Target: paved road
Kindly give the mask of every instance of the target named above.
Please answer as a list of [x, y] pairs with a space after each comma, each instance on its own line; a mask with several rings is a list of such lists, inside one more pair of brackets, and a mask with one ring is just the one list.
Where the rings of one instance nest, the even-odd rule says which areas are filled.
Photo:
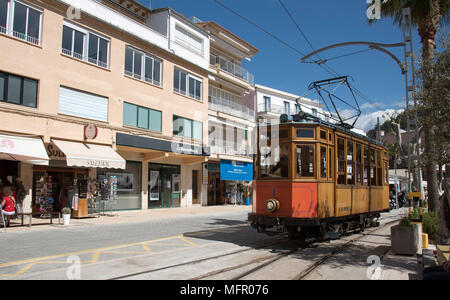
[[[142, 223], [69, 227], [57, 227], [52, 230], [47, 230], [0, 235], [2, 246], [2, 254], [0, 258], [0, 279], [122, 279], [190, 279], [201, 277], [210, 272], [214, 273], [235, 266], [257, 263], [289, 249], [296, 249], [297, 244], [285, 240], [279, 236], [270, 237], [259, 233], [248, 226], [246, 210], [236, 212], [227, 212], [150, 221]], [[263, 275], [268, 280], [274, 273]], [[314, 250], [325, 249], [323, 245]]]

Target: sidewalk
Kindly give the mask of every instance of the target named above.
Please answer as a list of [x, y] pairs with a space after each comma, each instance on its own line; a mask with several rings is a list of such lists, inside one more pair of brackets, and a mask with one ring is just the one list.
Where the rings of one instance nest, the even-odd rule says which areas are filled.
[[[121, 224], [140, 223], [164, 219], [178, 218], [214, 214], [218, 214], [226, 212], [251, 212], [251, 206], [236, 205], [214, 206], [203, 206], [197, 205], [187, 208], [171, 208], [144, 210], [122, 211], [112, 212], [112, 216], [108, 215], [104, 215], [97, 217], [78, 219], [71, 218], [70, 225], [64, 226], [63, 221], [61, 216], [61, 225], [58, 225], [58, 218], [53, 217], [53, 224], [50, 224], [50, 219], [33, 218], [32, 223], [32, 227], [28, 227], [28, 217], [24, 217], [24, 226], [20, 226], [21, 222], [20, 218], [11, 221], [11, 226], [7, 228], [7, 233], [24, 232], [40, 230], [55, 230], [83, 226], [90, 226], [114, 224]], [[0, 224], [0, 235], [4, 233], [3, 224]]]

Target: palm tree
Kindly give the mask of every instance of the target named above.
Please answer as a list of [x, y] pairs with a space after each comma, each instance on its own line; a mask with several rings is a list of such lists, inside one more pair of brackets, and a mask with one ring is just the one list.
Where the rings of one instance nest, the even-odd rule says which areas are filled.
[[[444, 26], [450, 23], [449, 9], [450, 7], [450, 0], [386, 0], [381, 3], [381, 15], [393, 18], [394, 24], [402, 27], [403, 17], [403, 9], [409, 7], [411, 11], [412, 25], [417, 27], [419, 35], [421, 39], [422, 49], [422, 59], [424, 63], [433, 59], [434, 51], [436, 47], [435, 40], [440, 26]], [[436, 159], [428, 159], [426, 162], [426, 169], [428, 188], [428, 202], [432, 210], [439, 210], [439, 190], [436, 169], [437, 164]], [[433, 153], [433, 142], [435, 134], [433, 127], [428, 124], [422, 124], [425, 141], [425, 152]], [[423, 81], [423, 89], [429, 85]]]

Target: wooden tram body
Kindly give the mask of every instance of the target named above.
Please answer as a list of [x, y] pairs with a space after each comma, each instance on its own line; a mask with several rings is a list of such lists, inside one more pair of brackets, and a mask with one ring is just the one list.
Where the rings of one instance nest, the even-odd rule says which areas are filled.
[[379, 225], [376, 221], [382, 211], [389, 211], [388, 152], [380, 143], [335, 124], [324, 122], [317, 118], [283, 115], [278, 126], [265, 125], [258, 127], [258, 153], [255, 159], [255, 179], [254, 186], [256, 194], [249, 220], [254, 227], [261, 231], [274, 228], [279, 232], [287, 232], [291, 236], [305, 239], [323, 237], [331, 231], [342, 234], [353, 229]]

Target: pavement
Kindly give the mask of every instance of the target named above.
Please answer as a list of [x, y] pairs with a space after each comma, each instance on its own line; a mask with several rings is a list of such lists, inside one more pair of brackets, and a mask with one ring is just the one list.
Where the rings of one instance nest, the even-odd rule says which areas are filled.
[[[246, 213], [251, 212], [251, 206], [238, 205], [212, 206], [207, 206], [193, 205], [192, 207], [170, 208], [145, 210], [117, 211], [94, 217], [78, 219], [72, 218], [69, 225], [63, 225], [63, 219], [60, 220], [61, 224], [58, 224], [58, 217], [53, 217], [53, 224], [50, 224], [50, 219], [42, 219], [38, 217], [33, 217], [32, 222], [32, 226], [28, 228], [28, 216], [24, 216], [24, 226], [21, 226], [21, 218], [17, 219], [11, 220], [11, 225], [6, 229], [7, 233], [23, 232], [47, 230], [54, 230], [66, 228], [99, 225], [143, 223], [145, 222], [184, 217], [192, 217], [219, 213], [234, 212], [241, 212]], [[0, 221], [0, 235], [3, 231], [3, 225]]]
[[[247, 213], [251, 212], [251, 206], [195, 206], [187, 208], [178, 208], [113, 212], [114, 216], [101, 216], [97, 218], [79, 219], [71, 219], [69, 226], [57, 225], [58, 219], [54, 220], [54, 224], [50, 225], [48, 220], [33, 218], [33, 227], [20, 226], [20, 220], [13, 220], [6, 233], [0, 230], [0, 240], [17, 242], [9, 245], [16, 248], [19, 244], [15, 239], [28, 238], [34, 238], [30, 234], [34, 232], [59, 237], [66, 237], [69, 232], [64, 231], [74, 229], [74, 237], [85, 233], [85, 228], [91, 231], [96, 228], [99, 230], [98, 237], [94, 238], [92, 248], [80, 249], [90, 263], [98, 258], [99, 248], [108, 247], [107, 254], [111, 255], [119, 247], [117, 237], [124, 237], [123, 233], [113, 232], [121, 226], [138, 229], [144, 231], [139, 224], [148, 223], [159, 235], [144, 241], [141, 236], [131, 237], [122, 241], [120, 248], [126, 247], [128, 252], [150, 251], [149, 246], [153, 251], [156, 241], [161, 248], [161, 242], [170, 243], [188, 247], [192, 246], [193, 241], [198, 242], [183, 234], [183, 228], [176, 228], [176, 219], [190, 220], [194, 221], [203, 218], [214, 218], [215, 222], [220, 219], [220, 224], [214, 222], [214, 226], [247, 226], [244, 220]], [[390, 227], [396, 224], [391, 224], [372, 234], [369, 234], [346, 250], [332, 257], [319, 268], [309, 275], [307, 279], [348, 279], [365, 280], [369, 279], [386, 280], [417, 280], [417, 256], [394, 255], [391, 251], [390, 240]], [[330, 246], [326, 244], [321, 244], [315, 248], [307, 249], [311, 253], [310, 262], [321, 255], [321, 251]], [[58, 258], [58, 253], [69, 252], [64, 249], [57, 249], [53, 254], [35, 247], [33, 255], [51, 255]], [[23, 262], [27, 263], [31, 243], [36, 246], [36, 241], [30, 241], [30, 245], [25, 244], [22, 239]], [[390, 220], [399, 218], [405, 214], [405, 210], [396, 210], [386, 215]], [[163, 230], [169, 230], [167, 225], [178, 230], [177, 235], [170, 236]], [[220, 217], [227, 216], [243, 216], [228, 222]], [[234, 241], [223, 241], [230, 245], [242, 246]], [[106, 236], [103, 227], [110, 232], [111, 236]], [[430, 244], [429, 249], [435, 250], [434, 245]], [[32, 264], [28, 264], [25, 268], [15, 272], [20, 272]], [[341, 242], [345, 242], [348, 237], [344, 237]], [[5, 257], [4, 266], [9, 261]], [[93, 246], [99, 247], [93, 252]], [[297, 259], [298, 263], [303, 263], [302, 260]], [[130, 232], [128, 228], [122, 232]], [[217, 250], [217, 244], [213, 247]], [[129, 247], [139, 247], [135, 249]]]

